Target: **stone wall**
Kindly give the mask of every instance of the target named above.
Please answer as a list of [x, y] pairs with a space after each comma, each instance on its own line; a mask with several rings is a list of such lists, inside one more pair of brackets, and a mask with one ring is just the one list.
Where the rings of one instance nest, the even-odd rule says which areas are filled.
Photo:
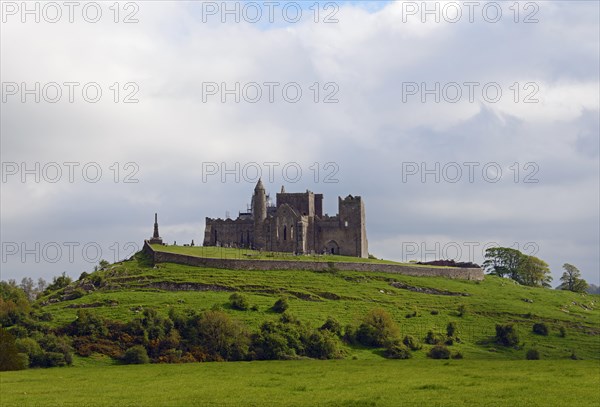
[[415, 276], [443, 277], [456, 279], [475, 280], [483, 280], [484, 274], [482, 268], [440, 268], [420, 266], [411, 266], [396, 264], [387, 264], [344, 262], [285, 261], [281, 260], [257, 260], [205, 258], [179, 254], [155, 251], [145, 241], [143, 251], [153, 257], [154, 263], [163, 263], [167, 262], [192, 266], [236, 270], [293, 270], [326, 271], [333, 267], [338, 270], [394, 273]]

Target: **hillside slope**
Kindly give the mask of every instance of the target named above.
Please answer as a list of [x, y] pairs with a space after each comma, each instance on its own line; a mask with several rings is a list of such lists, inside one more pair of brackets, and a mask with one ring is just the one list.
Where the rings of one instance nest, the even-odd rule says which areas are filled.
[[[382, 308], [390, 312], [400, 327], [401, 335], [410, 334], [423, 340], [429, 329], [444, 334], [448, 322], [457, 322], [459, 342], [451, 346], [467, 358], [502, 359], [523, 359], [527, 348], [538, 348], [543, 359], [565, 359], [575, 353], [579, 359], [600, 359], [600, 296], [521, 286], [509, 280], [487, 275], [482, 282], [426, 277], [412, 277], [395, 274], [341, 271], [318, 272], [304, 271], [238, 271], [192, 267], [165, 263], [153, 267], [147, 257], [138, 252], [131, 260], [114, 264], [92, 274], [64, 289], [40, 299], [42, 311], [51, 313], [54, 319], [46, 324], [55, 327], [74, 321], [78, 309], [85, 308], [106, 318], [125, 322], [133, 319], [145, 308], [154, 308], [165, 317], [171, 308], [202, 310], [218, 305], [253, 331], [265, 321], [281, 317], [269, 309], [280, 296], [289, 296], [290, 313], [318, 328], [331, 315], [343, 325], [356, 323], [371, 309]], [[516, 349], [496, 345], [493, 340], [496, 323], [515, 323], [522, 345]], [[231, 309], [228, 298], [233, 292], [245, 292], [257, 310], [239, 311]], [[378, 351], [348, 346], [349, 358], [380, 358]], [[546, 337], [532, 333], [533, 323], [544, 322], [551, 331]], [[425, 357], [425, 350], [415, 352], [414, 357]], [[74, 287], [81, 297], [72, 299]], [[558, 332], [561, 327], [565, 329], [564, 337]], [[459, 316], [459, 307], [465, 311]]]

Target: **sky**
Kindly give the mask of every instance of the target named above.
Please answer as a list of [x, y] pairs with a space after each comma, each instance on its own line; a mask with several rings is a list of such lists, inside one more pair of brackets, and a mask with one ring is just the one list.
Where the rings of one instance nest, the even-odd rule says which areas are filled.
[[64, 272], [75, 278], [105, 259], [111, 262], [131, 256], [152, 233], [154, 213], [158, 213], [161, 236], [168, 243], [203, 242], [205, 217], [234, 217], [246, 210], [259, 175], [273, 197], [284, 185], [287, 192], [313, 191], [324, 194], [324, 212], [337, 214], [337, 196], [361, 195], [365, 203], [369, 252], [380, 258], [425, 261], [442, 258], [482, 263], [486, 247], [509, 246], [547, 261], [557, 286], [564, 262], [577, 266], [589, 283], [600, 284], [599, 98], [600, 46], [599, 2], [593, 1], [475, 2], [214, 2], [182, 2], [160, 1], [55, 3], [2, 1], [0, 73], [2, 85], [1, 122], [1, 278], [20, 280], [25, 277], [49, 279]]

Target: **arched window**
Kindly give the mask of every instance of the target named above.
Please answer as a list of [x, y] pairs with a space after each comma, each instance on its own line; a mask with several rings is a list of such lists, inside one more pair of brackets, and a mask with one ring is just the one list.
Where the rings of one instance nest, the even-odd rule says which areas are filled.
[[249, 231], [246, 232], [247, 239], [246, 239], [248, 244], [250, 244], [250, 238]]
[[214, 238], [215, 244], [217, 243], [218, 239], [217, 231], [215, 228], [214, 233]]
[[283, 233], [283, 239], [284, 241], [287, 240], [287, 226], [284, 226]]
[[244, 242], [244, 236], [243, 232], [241, 232], [240, 241], [241, 244], [245, 243]]

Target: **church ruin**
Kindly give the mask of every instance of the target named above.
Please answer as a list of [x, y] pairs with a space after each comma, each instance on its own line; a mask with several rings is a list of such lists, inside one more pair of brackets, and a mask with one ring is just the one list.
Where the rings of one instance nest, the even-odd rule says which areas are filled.
[[276, 195], [276, 204], [272, 205], [269, 201], [263, 183], [259, 180], [252, 195], [250, 212], [240, 213], [236, 219], [219, 219], [207, 218], [203, 246], [221, 246], [245, 248], [260, 250], [297, 253], [298, 254], [325, 253], [368, 258], [368, 249], [366, 233], [365, 210], [361, 197], [349, 195], [345, 198], [338, 197], [338, 214], [334, 216], [323, 215], [322, 210], [323, 195], [308, 191], [301, 193], [286, 193], [283, 187]]

